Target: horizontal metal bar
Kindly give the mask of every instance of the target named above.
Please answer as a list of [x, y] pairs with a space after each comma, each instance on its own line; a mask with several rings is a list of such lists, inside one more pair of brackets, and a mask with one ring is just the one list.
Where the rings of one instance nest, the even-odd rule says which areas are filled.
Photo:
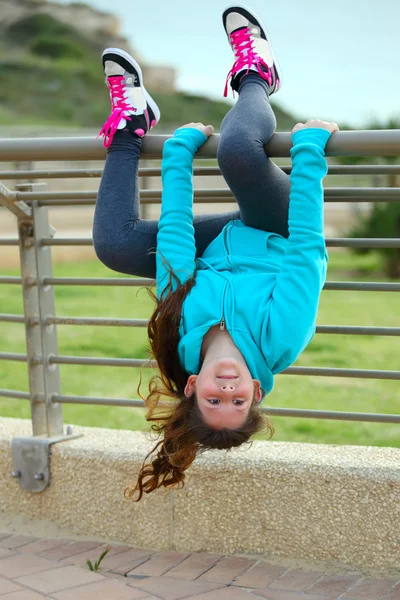
[[[46, 320], [46, 325], [54, 324], [59, 325], [78, 325], [101, 326], [116, 326], [139, 327], [147, 327], [148, 323], [148, 319], [124, 319], [92, 318], [61, 317], [48, 317]], [[1, 321], [1, 314], [0, 319]]]
[[[111, 326], [134, 327], [148, 327], [148, 319], [93, 318], [67, 317], [49, 317], [45, 319], [45, 325], [61, 325], [86, 326]], [[379, 327], [357, 326], [327, 326], [317, 326], [316, 331], [317, 334], [363, 335], [367, 336], [400, 336], [400, 327]], [[24, 323], [25, 319], [23, 315], [18, 315], [0, 314], [0, 322], [7, 322]], [[35, 325], [39, 323], [39, 319], [31, 319], [29, 323]]]
[[[273, 408], [261, 406], [261, 412], [266, 413], [272, 416], [281, 417], [312, 418], [318, 419], [337, 420], [364, 422], [389, 423], [400, 423], [400, 415], [377, 413], [361, 413], [334, 411], [324, 411], [301, 409]], [[50, 399], [54, 403], [107, 406], [132, 407], [146, 408], [144, 401], [137, 399], [105, 398], [81, 396], [55, 395], [55, 394]], [[0, 397], [6, 397], [30, 400], [30, 396], [29, 392], [24, 392], [4, 389], [0, 389]], [[160, 403], [160, 407], [168, 406], [168, 403]]]
[[22, 284], [22, 279], [21, 277], [7, 276], [1, 276], [0, 279], [0, 284]]
[[[361, 370], [353, 369], [319, 368], [315, 367], [290, 367], [282, 373], [289, 375], [310, 375], [323, 376], [360, 378], [377, 379], [400, 379], [400, 371]], [[66, 356], [57, 356], [51, 355], [47, 358], [50, 364], [81, 364], [103, 366], [138, 367], [148, 368], [157, 366], [156, 361], [144, 359], [122, 359], [108, 358], [88, 357]]]
[[[102, 286], [155, 287], [155, 280], [144, 278], [111, 278], [43, 278], [43, 285], [59, 285], [94, 286]], [[400, 291], [400, 283], [382, 282], [345, 282], [327, 281], [324, 286], [324, 291], [374, 291], [395, 292]], [[0, 277], [0, 284], [22, 284], [22, 278], [18, 277]]]
[[[94, 206], [96, 203], [96, 197], [94, 196], [91, 198], [63, 199], [45, 199], [38, 201], [38, 205], [41, 206], [61, 207], [68, 206], [74, 207], [81, 206]], [[198, 198], [195, 201], [200, 204], [228, 203], [235, 203], [236, 201], [233, 196], [226, 198], [219, 198], [211, 197], [206, 199]], [[140, 203], [142, 205], [152, 205], [161, 204], [161, 198], [141, 198]]]
[[[367, 198], [372, 198], [379, 197], [387, 199], [393, 198], [400, 200], [400, 191], [398, 188], [388, 187], [366, 188], [358, 187], [329, 187], [324, 189], [324, 194], [325, 198], [341, 198], [344, 196], [351, 198], [362, 198], [362, 201]], [[98, 190], [80, 191], [54, 192], [16, 192], [17, 200], [22, 200], [27, 202], [36, 201], [52, 200], [97, 199]], [[194, 189], [194, 199], [235, 198], [229, 188]], [[141, 201], [145, 199], [160, 200], [162, 194], [162, 190], [158, 189], [141, 190]]]
[[345, 369], [331, 368], [303, 367], [290, 367], [281, 373], [283, 374], [288, 375], [326, 376], [331, 377], [359, 378], [368, 379], [396, 380], [400, 380], [400, 371], [376, 370]]
[[0, 389], [0, 397], [4, 397], [15, 398], [30, 400], [30, 393], [28, 392], [17, 391], [4, 389]]
[[[400, 371], [390, 371], [350, 369], [325, 368], [313, 367], [290, 367], [281, 373], [287, 375], [304, 375], [353, 378], [396, 380], [400, 380]], [[157, 366], [156, 361], [143, 359], [124, 359], [89, 357], [65, 356], [59, 356], [49, 355], [48, 360], [49, 364], [69, 364], [128, 367], [152, 368]], [[27, 362], [27, 355], [12, 353], [0, 353], [0, 360], [9, 360], [23, 362]]]
[[325, 283], [323, 290], [328, 291], [369, 291], [396, 292], [400, 291], [400, 283], [374, 282], [340, 282], [330, 281]]
[[379, 327], [357, 326], [317, 326], [316, 331], [317, 334], [328, 334], [351, 335], [385, 336], [400, 336], [400, 327]]
[[[4, 171], [0, 173], [0, 180], [19, 179], [59, 179], [82, 178], [100, 178], [103, 173], [103, 169], [59, 169], [54, 171], [44, 170]], [[193, 176], [209, 176], [222, 175], [218, 166], [214, 167], [193, 167]], [[161, 167], [141, 167], [138, 171], [139, 177], [161, 177]], [[283, 169], [291, 169], [291, 167], [280, 167]]]
[[[385, 248], [400, 248], [400, 238], [326, 238], [326, 247], [340, 247]], [[42, 246], [93, 246], [93, 238], [41, 238], [40, 242]]]
[[36, 170], [22, 170], [0, 171], [0, 180], [13, 180], [15, 179], [20, 180], [27, 179], [31, 180], [38, 179], [59, 179], [82, 178], [97, 178], [102, 177], [103, 169], [68, 169], [49, 171], [51, 170]]
[[0, 353], [0, 360], [7, 360], [21, 362], [27, 362], [27, 355], [25, 354], [11, 353]]
[[[0, 161], [6, 162], [25, 161], [92, 160], [104, 160], [106, 152], [101, 139], [97, 139], [93, 137], [35, 138], [17, 138], [0, 140]], [[325, 150], [326, 156], [400, 156], [400, 130], [386, 130], [344, 131], [335, 132], [329, 139]], [[289, 157], [292, 144], [292, 137], [290, 132], [280, 132], [274, 134], [269, 142], [265, 146], [265, 151], [269, 157]], [[161, 158], [163, 144], [172, 135], [151, 135], [144, 138], [141, 153], [142, 158]], [[200, 158], [216, 158], [220, 134], [213, 134], [195, 155]]]
[[400, 248], [400, 238], [326, 238], [326, 246], [328, 247], [367, 248]]
[[309, 410], [303, 409], [268, 408], [262, 408], [262, 412], [265, 412], [273, 416], [304, 418], [310, 418], [334, 420], [339, 420], [363, 422], [392, 423], [400, 423], [400, 415], [376, 413], [356, 413], [352, 412], [330, 411]]
[[[0, 180], [27, 179], [59, 179], [82, 178], [100, 178], [103, 173], [103, 169], [59, 169], [54, 171], [44, 170], [36, 170], [6, 171], [0, 172]], [[329, 165], [328, 175], [373, 175], [400, 174], [400, 165]], [[194, 176], [216, 176], [221, 175], [219, 167], [194, 167], [193, 172]], [[139, 177], [161, 177], [161, 168], [156, 168], [148, 167], [139, 169], [138, 173]], [[278, 166], [284, 173], [291, 174], [292, 166]]]
[[52, 238], [41, 238], [40, 243], [43, 246], [93, 246], [93, 238], [60, 238], [56, 239]]
[[[65, 285], [88, 286], [124, 286], [141, 287], [139, 286], [151, 287], [155, 287], [155, 280], [144, 278], [113, 278], [43, 278], [43, 285]], [[343, 282], [327, 281], [324, 286], [324, 291], [374, 291], [395, 292], [400, 291], [400, 283], [382, 282]], [[22, 284], [22, 279], [19, 277], [0, 277], [0, 284]]]
[[[50, 317], [46, 319], [46, 325], [52, 324], [73, 325], [115, 326], [140, 327], [148, 327], [148, 319], [119, 319], [97, 318], [58, 317]], [[316, 331], [317, 334], [367, 335], [374, 336], [400, 336], [400, 327], [379, 327], [357, 326], [317, 326]], [[18, 317], [23, 321], [25, 317]], [[0, 315], [0, 320], [2, 315]]]
[[[301, 409], [273, 408], [268, 407], [261, 407], [261, 411], [272, 416], [286, 417], [309, 418], [366, 422], [400, 423], [400, 415], [377, 413], [361, 413], [334, 411], [324, 411]], [[109, 406], [134, 407], [145, 408], [146, 406], [142, 400], [137, 399], [103, 398], [82, 396], [53, 395], [51, 400], [55, 403]], [[30, 395], [28, 392], [0, 389], [0, 397], [16, 398], [30, 400]], [[160, 403], [160, 406], [168, 406], [168, 403]]]
[[[380, 187], [374, 188], [352, 187], [329, 187], [324, 189], [324, 198], [327, 202], [331, 201], [344, 202], [343, 197], [348, 201], [352, 201], [356, 199], [363, 202], [376, 201], [379, 199], [382, 201], [400, 201], [400, 190], [396, 187]], [[98, 190], [77, 190], [79, 191], [39, 192], [16, 192], [16, 200], [25, 202], [38, 201], [40, 205], [52, 205], [52, 203], [60, 204], [58, 201], [71, 200], [96, 200], [98, 194]], [[194, 189], [194, 201], [204, 202], [208, 200], [211, 201], [224, 201], [233, 202], [237, 201], [229, 188], [210, 188], [206, 189]], [[146, 200], [157, 201], [161, 201], [162, 194], [162, 190], [158, 189], [149, 189], [145, 190], [141, 190], [141, 202], [146, 203]]]
[[119, 286], [138, 287], [142, 286], [151, 287], [155, 286], [155, 280], [146, 278], [127, 278], [123, 277], [119, 278], [112, 277], [106, 278], [55, 278], [45, 277], [43, 280], [43, 285], [63, 285], [92, 286]]
[[[400, 165], [391, 165], [387, 164], [379, 165], [334, 165], [328, 164], [328, 175], [380, 175], [391, 174], [393, 175], [400, 174]], [[280, 166], [281, 170], [288, 174], [291, 174], [292, 166]]]
[[335, 197], [340, 199], [344, 196], [351, 198], [362, 198], [364, 202], [367, 198], [372, 200], [376, 197], [389, 199], [390, 198], [400, 199], [400, 190], [396, 187], [375, 187], [377, 188], [369, 187], [366, 188], [362, 187], [351, 187], [353, 188], [345, 187], [326, 187], [324, 191], [325, 198], [331, 198]]
[[[73, 404], [95, 405], [106, 406], [136, 407], [145, 408], [145, 404], [144, 401], [137, 399], [105, 398], [80, 396], [57, 395], [53, 395], [51, 399], [54, 402]], [[165, 406], [166, 402], [159, 405]]]
[[3, 246], [17, 246], [19, 245], [19, 241], [18, 238], [0, 238], [0, 245]]
[[[274, 416], [289, 417], [312, 418], [338, 420], [391, 423], [400, 423], [400, 415], [376, 413], [362, 413], [331, 411], [326, 411], [299, 409], [273, 408], [260, 406], [262, 412]], [[70, 404], [99, 405], [106, 406], [136, 407], [146, 408], [144, 401], [136, 399], [106, 398], [79, 396], [53, 395], [51, 401]], [[168, 403], [160, 403], [160, 406], [168, 406]]]
[[[400, 197], [387, 198], [387, 197], [356, 198], [344, 196], [342, 197], [335, 197], [325, 198], [325, 202], [332, 203], [349, 203], [353, 204], [360, 203], [392, 203], [400, 201]], [[91, 199], [87, 199], [80, 199], [68, 200], [69, 199], [54, 200], [50, 199], [39, 201], [37, 205], [42, 206], [60, 207], [69, 206], [73, 207], [84, 206], [94, 206], [96, 202], [95, 198]], [[209, 197], [205, 198], [199, 197], [195, 198], [197, 204], [232, 204], [236, 203], [236, 199], [232, 196], [226, 197]], [[161, 199], [145, 198], [140, 200], [142, 205], [154, 205], [161, 204]]]
[[[155, 286], [155, 280], [144, 278], [113, 278], [43, 278], [43, 285], [69, 285], [120, 286], [128, 286], [137, 287], [142, 286], [151, 287]], [[372, 282], [333, 282], [325, 282], [324, 290], [359, 291], [385, 291], [390, 292], [400, 291], [400, 283]]]
[[95, 357], [60, 356], [50, 355], [48, 359], [49, 364], [67, 364], [100, 366], [123, 367], [133, 367], [150, 368], [157, 367], [156, 360], [136, 359], [105, 358]]
[[21, 323], [25, 323], [25, 317], [22, 315], [4, 314], [0, 314], [0, 322], [6, 322]]

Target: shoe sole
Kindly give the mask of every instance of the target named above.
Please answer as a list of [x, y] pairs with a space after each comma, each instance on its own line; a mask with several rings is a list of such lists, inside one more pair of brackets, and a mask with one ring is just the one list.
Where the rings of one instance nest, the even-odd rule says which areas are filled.
[[239, 9], [243, 9], [247, 12], [257, 21], [258, 21], [264, 32], [266, 36], [268, 43], [270, 46], [272, 56], [276, 71], [279, 81], [279, 85], [277, 89], [275, 88], [273, 93], [275, 93], [280, 89], [282, 85], [281, 70], [278, 62], [274, 53], [267, 28], [261, 19], [251, 9], [244, 5], [233, 4], [227, 7], [224, 11], [223, 15], [231, 9], [235, 8]]
[[112, 53], [120, 56], [129, 62], [134, 67], [138, 74], [140, 86], [145, 96], [146, 100], [148, 104], [151, 108], [155, 117], [157, 124], [160, 119], [160, 111], [157, 105], [145, 88], [143, 84], [143, 77], [141, 69], [139, 65], [131, 55], [125, 51], [121, 49], [117, 48], [106, 48], [102, 54], [102, 59], [105, 54]]

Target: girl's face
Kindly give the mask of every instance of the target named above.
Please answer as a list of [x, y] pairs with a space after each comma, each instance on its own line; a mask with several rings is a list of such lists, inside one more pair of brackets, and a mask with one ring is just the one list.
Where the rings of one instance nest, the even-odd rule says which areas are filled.
[[185, 396], [189, 397], [194, 393], [196, 394], [197, 402], [205, 423], [214, 429], [238, 429], [243, 425], [247, 418], [249, 410], [254, 400], [259, 403], [261, 399], [260, 381], [252, 378], [246, 364], [230, 357], [205, 361], [198, 375], [191, 375], [188, 379], [185, 389]]

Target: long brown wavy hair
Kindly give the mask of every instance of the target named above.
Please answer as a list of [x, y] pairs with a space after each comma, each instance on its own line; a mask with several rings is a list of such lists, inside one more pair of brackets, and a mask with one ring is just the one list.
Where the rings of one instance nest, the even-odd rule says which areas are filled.
[[[148, 292], [157, 305], [148, 323], [148, 334], [152, 355], [157, 362], [160, 374], [152, 377], [149, 383], [149, 393], [146, 399], [140, 394], [141, 376], [137, 392], [147, 405], [146, 419], [153, 423], [150, 429], [162, 438], [146, 457], [139, 473], [136, 485], [125, 490], [124, 496], [138, 502], [144, 493], [148, 494], [160, 487], [183, 487], [186, 470], [198, 454], [210, 449], [230, 449], [249, 441], [251, 436], [266, 427], [271, 438], [275, 429], [261, 413], [255, 400], [250, 408], [246, 421], [240, 428], [215, 430], [205, 423], [198, 406], [195, 393], [189, 398], [185, 396], [184, 391], [189, 374], [181, 367], [178, 354], [179, 328], [183, 302], [195, 284], [196, 273], [182, 285], [164, 259], [164, 263], [169, 272], [169, 282], [159, 300], [149, 288]], [[156, 452], [150, 463], [146, 460]], [[163, 397], [167, 402], [160, 402]]]

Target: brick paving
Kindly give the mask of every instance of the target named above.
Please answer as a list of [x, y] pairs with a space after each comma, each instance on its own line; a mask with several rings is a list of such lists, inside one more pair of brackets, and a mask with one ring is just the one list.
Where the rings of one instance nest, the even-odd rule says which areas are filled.
[[0, 532], [0, 600], [231, 600], [400, 600], [400, 572], [394, 577], [373, 577], [348, 569], [339, 573], [327, 572], [320, 568], [299, 568], [298, 564], [290, 566], [290, 561], [266, 560], [250, 557], [200, 553], [159, 552], [122, 545], [113, 544], [110, 551], [101, 564], [98, 572], [92, 572], [86, 565], [87, 558], [94, 563], [107, 546], [104, 542], [79, 541], [67, 539], [45, 539], [19, 534]]

